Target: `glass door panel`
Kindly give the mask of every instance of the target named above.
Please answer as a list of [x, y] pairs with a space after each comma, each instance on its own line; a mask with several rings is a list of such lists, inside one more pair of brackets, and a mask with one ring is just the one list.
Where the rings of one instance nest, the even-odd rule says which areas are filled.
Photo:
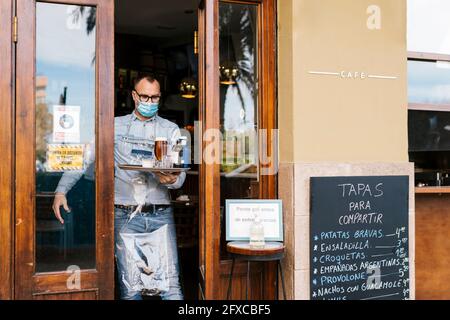
[[[113, 159], [114, 109], [114, 0], [83, 0], [81, 5], [79, 0], [51, 1], [17, 0], [18, 36], [16, 56], [15, 201], [15, 299], [110, 299], [114, 297], [114, 238], [113, 234], [114, 164]], [[61, 219], [55, 217], [53, 205], [56, 192], [67, 196], [67, 206], [58, 207]]]
[[[95, 164], [96, 74], [96, 7], [36, 2], [36, 112], [35, 116], [36, 140], [36, 205], [35, 209], [36, 259], [36, 272], [66, 271], [69, 266], [77, 266], [81, 269], [95, 269]], [[57, 208], [61, 213], [64, 223], [56, 220], [52, 206], [55, 191], [66, 193], [70, 213], [62, 208]]]
[[[222, 299], [226, 297], [231, 263], [226, 253], [225, 228], [225, 199], [270, 199], [276, 197], [276, 170], [265, 170], [270, 174], [263, 174], [266, 166], [276, 166], [276, 144], [270, 133], [265, 142], [261, 140], [258, 133], [260, 128], [272, 133], [276, 127], [275, 88], [276, 67], [276, 0], [249, 1], [229, 0], [203, 0], [200, 11], [199, 39], [200, 45], [199, 66], [201, 137], [200, 141], [202, 160], [200, 175], [201, 208], [200, 213], [200, 265], [204, 272], [199, 285], [204, 291], [206, 299]], [[275, 268], [269, 265], [264, 277], [259, 272], [251, 276], [254, 283], [263, 281], [267, 284], [263, 293], [254, 297], [273, 298], [275, 291]], [[235, 278], [231, 295], [233, 299], [241, 299], [246, 277], [240, 275]], [[273, 160], [267, 165], [259, 159], [260, 153], [264, 146], [268, 149]], [[238, 264], [237, 268], [245, 268], [242, 264]]]
[[220, 256], [225, 257], [226, 251], [224, 210], [226, 199], [259, 199], [259, 167], [258, 136], [259, 98], [258, 89], [259, 85], [258, 46], [258, 5], [242, 4], [238, 3], [220, 2], [219, 7], [219, 45], [220, 67], [220, 129], [222, 136], [222, 158], [220, 170], [220, 199], [222, 247]]

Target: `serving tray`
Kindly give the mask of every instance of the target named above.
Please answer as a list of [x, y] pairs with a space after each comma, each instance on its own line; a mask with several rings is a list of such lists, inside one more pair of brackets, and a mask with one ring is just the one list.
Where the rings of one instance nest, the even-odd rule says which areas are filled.
[[132, 171], [151, 172], [172, 173], [180, 173], [185, 172], [190, 170], [192, 168], [145, 168], [140, 165], [119, 164], [119, 168], [123, 170]]

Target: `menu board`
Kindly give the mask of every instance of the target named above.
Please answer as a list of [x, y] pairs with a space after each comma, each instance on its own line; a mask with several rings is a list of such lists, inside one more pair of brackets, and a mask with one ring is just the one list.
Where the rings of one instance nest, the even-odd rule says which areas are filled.
[[311, 178], [310, 257], [310, 299], [315, 300], [401, 300], [410, 298], [409, 281], [409, 259], [408, 218], [409, 176], [372, 176], [370, 177], [325, 177]]

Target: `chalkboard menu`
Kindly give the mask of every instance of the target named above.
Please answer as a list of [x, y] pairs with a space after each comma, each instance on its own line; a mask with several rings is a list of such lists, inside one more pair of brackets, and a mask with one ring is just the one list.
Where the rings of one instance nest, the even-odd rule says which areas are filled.
[[310, 257], [311, 272], [310, 277], [310, 296], [312, 300], [396, 300], [409, 299], [409, 265], [408, 214], [409, 176], [381, 176], [379, 177], [325, 177], [311, 178]]

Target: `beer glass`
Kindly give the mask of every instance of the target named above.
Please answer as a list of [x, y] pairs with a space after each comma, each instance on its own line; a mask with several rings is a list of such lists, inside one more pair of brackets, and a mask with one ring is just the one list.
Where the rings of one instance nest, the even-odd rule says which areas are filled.
[[155, 155], [157, 161], [162, 162], [167, 154], [168, 150], [168, 142], [167, 138], [159, 137], [155, 139]]

